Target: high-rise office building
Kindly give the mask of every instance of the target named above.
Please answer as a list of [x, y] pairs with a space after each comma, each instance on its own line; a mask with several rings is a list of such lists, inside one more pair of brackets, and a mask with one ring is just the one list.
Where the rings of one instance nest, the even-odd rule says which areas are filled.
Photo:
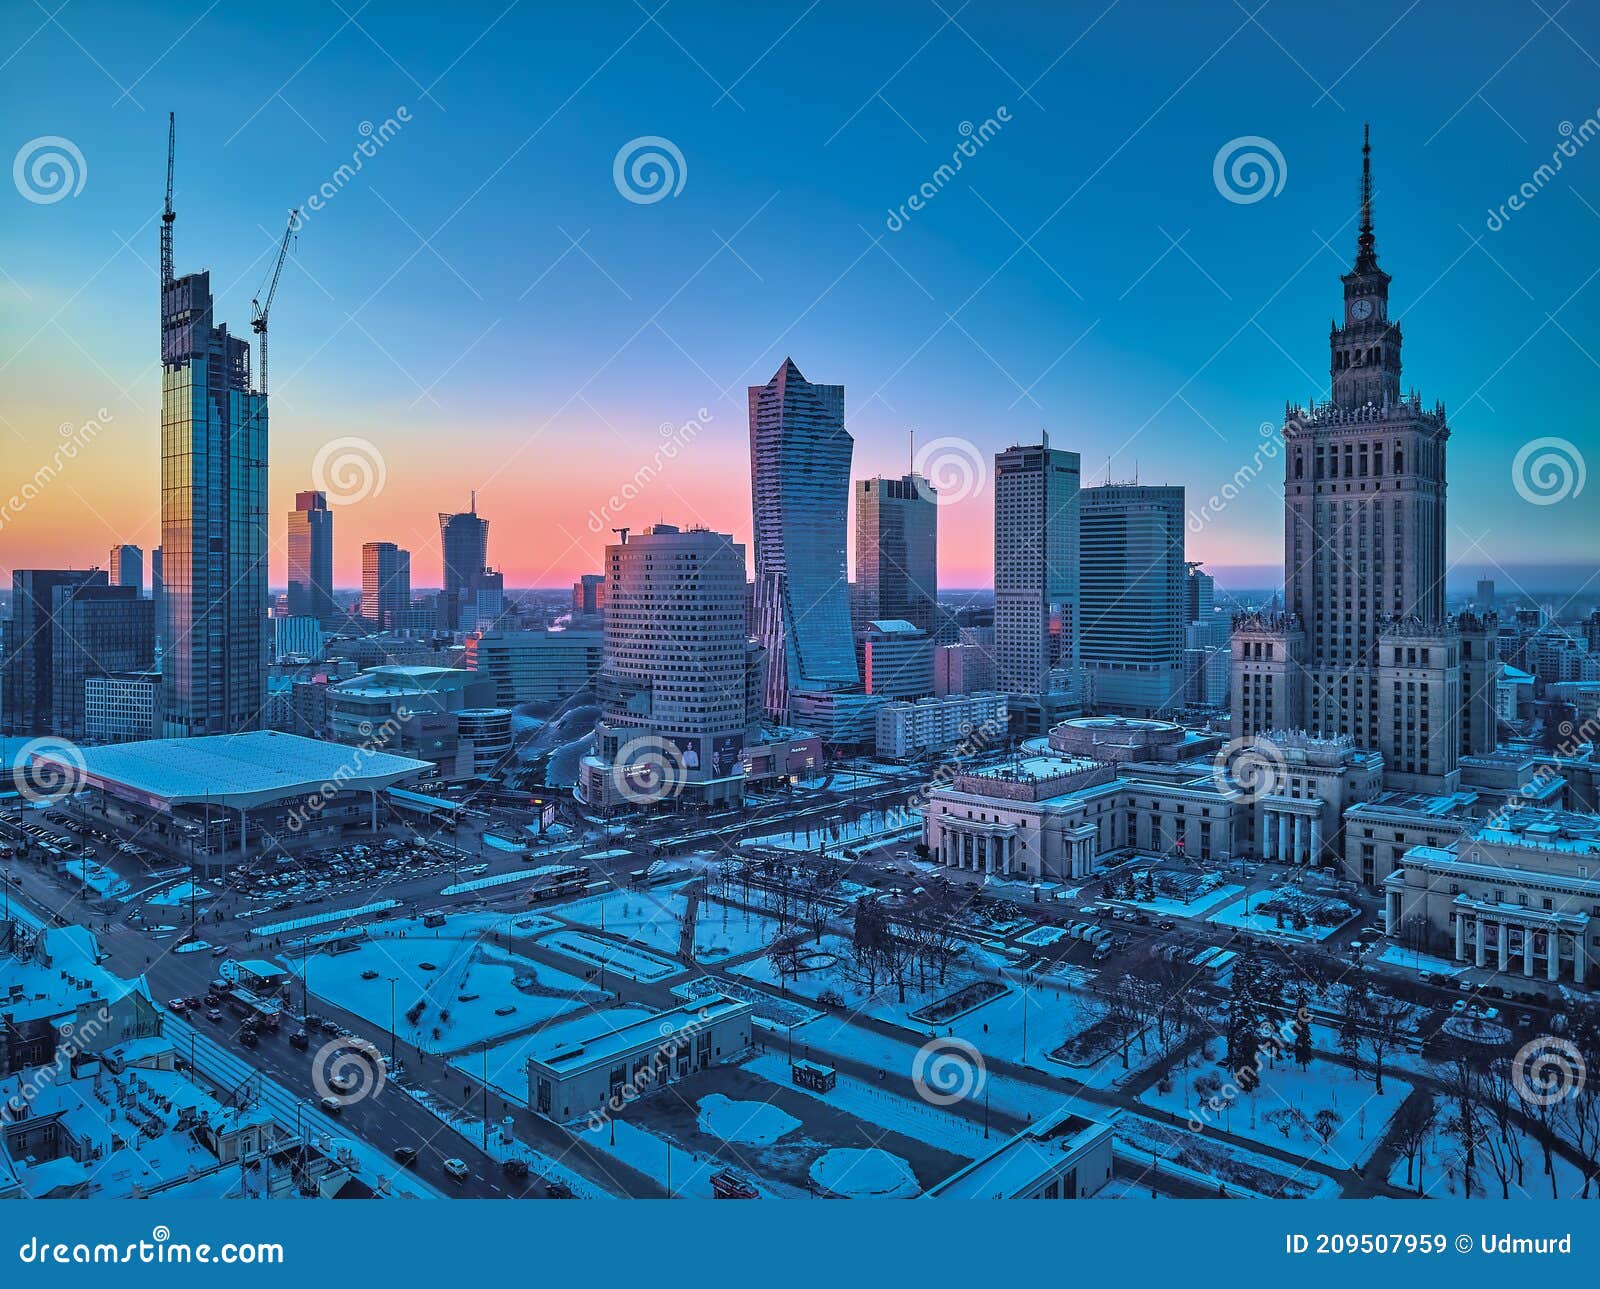
[[159, 646], [163, 639], [163, 583], [162, 570], [163, 554], [161, 546], [157, 546], [150, 551], [150, 597], [153, 607], [155, 638]]
[[1477, 581], [1475, 598], [1476, 606], [1483, 612], [1493, 611], [1495, 599], [1495, 583], [1493, 579], [1482, 578]]
[[411, 609], [410, 553], [391, 542], [367, 542], [362, 547], [362, 582], [361, 617], [382, 626], [389, 626], [402, 617]]
[[1080, 492], [1080, 658], [1092, 681], [1096, 708], [1130, 716], [1153, 716], [1182, 703], [1187, 581], [1185, 562], [1185, 495], [1183, 487], [1110, 484]]
[[91, 678], [149, 669], [153, 662], [153, 602], [140, 597], [135, 587], [80, 583], [55, 589], [51, 631], [50, 728], [56, 735], [76, 741], [88, 738], [86, 718], [86, 682]]
[[139, 546], [131, 544], [120, 544], [111, 546], [108, 567], [110, 584], [114, 586], [131, 586], [137, 595], [143, 588], [143, 552]]
[[3, 701], [0, 705], [0, 728], [7, 734], [23, 736], [53, 733], [52, 714], [55, 608], [59, 592], [81, 586], [107, 587], [109, 579], [103, 570], [57, 570], [21, 569], [12, 571], [11, 617], [8, 625], [3, 670]]
[[1493, 750], [1493, 712], [1468, 717], [1462, 671], [1466, 624], [1478, 657], [1473, 692], [1492, 693], [1497, 676], [1493, 617], [1467, 624], [1447, 620], [1445, 611], [1447, 422], [1442, 403], [1426, 409], [1417, 393], [1401, 394], [1401, 330], [1389, 313], [1390, 275], [1378, 266], [1373, 222], [1370, 142], [1363, 145], [1359, 234], [1354, 265], [1343, 277], [1343, 319], [1330, 333], [1331, 399], [1308, 408], [1288, 407], [1285, 420], [1285, 616], [1245, 619], [1234, 635], [1234, 737], [1247, 736], [1301, 725], [1318, 737], [1345, 738], [1383, 753], [1388, 786], [1409, 791], [1454, 792], [1460, 752]]
[[266, 394], [252, 387], [250, 345], [215, 323], [208, 270], [173, 278], [171, 271], [171, 211], [162, 229], [161, 338], [162, 382], [161, 445], [163, 722], [169, 736], [221, 735], [257, 726], [265, 699], [267, 572], [267, 475], [268, 411]]
[[907, 621], [931, 638], [936, 631], [937, 575], [937, 500], [931, 484], [920, 476], [910, 475], [900, 478], [877, 478], [857, 481], [854, 486], [856, 524], [855, 551], [854, 620], [858, 633], [869, 622], [880, 620]]
[[754, 530], [756, 636], [767, 654], [765, 709], [776, 720], [787, 720], [791, 694], [804, 690], [835, 690], [860, 683], [852, 637], [847, 564], [847, 511], [853, 441], [844, 424], [844, 386], [810, 384], [788, 358], [769, 382], [748, 389]]
[[1013, 729], [1040, 732], [1069, 711], [1080, 659], [1079, 630], [1080, 457], [1075, 453], [1049, 447], [1047, 438], [1038, 446], [1015, 446], [996, 455], [995, 484], [995, 642], [996, 688], [1014, 697]]
[[704, 802], [737, 802], [743, 798], [742, 752], [758, 718], [747, 683], [753, 659], [744, 620], [745, 549], [725, 534], [658, 523], [627, 541], [608, 545], [604, 664], [596, 685], [602, 714], [596, 728], [596, 752], [583, 763], [584, 799], [592, 805], [647, 805], [677, 797]]
[[1185, 592], [1185, 623], [1208, 622], [1215, 616], [1215, 581], [1213, 577], [1203, 572], [1201, 562], [1189, 560], [1186, 565]]
[[572, 610], [575, 615], [587, 617], [598, 617], [604, 612], [606, 578], [604, 574], [583, 574], [578, 581], [573, 584], [572, 595]]
[[453, 514], [439, 513], [442, 557], [442, 577], [441, 626], [453, 630], [460, 629], [463, 606], [473, 600], [481, 578], [487, 567], [488, 521], [477, 516], [474, 493], [469, 511]]
[[335, 611], [332, 591], [333, 543], [333, 516], [323, 491], [309, 490], [296, 493], [294, 510], [288, 514], [287, 529], [288, 575], [287, 582], [287, 608], [289, 617], [314, 617], [325, 623], [331, 621]]

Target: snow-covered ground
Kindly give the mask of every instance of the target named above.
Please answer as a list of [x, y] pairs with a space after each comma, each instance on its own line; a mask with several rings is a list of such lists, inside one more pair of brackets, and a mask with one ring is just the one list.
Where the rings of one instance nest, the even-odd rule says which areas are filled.
[[1396, 944], [1386, 944], [1378, 956], [1378, 960], [1384, 963], [1418, 971], [1427, 971], [1439, 976], [1453, 977], [1466, 970], [1470, 964], [1466, 962], [1455, 962]]
[[539, 941], [541, 947], [560, 953], [592, 966], [600, 966], [639, 982], [656, 982], [685, 970], [680, 964], [638, 947], [622, 944], [584, 931], [564, 930], [542, 936]]
[[883, 812], [872, 812], [851, 823], [826, 824], [810, 829], [748, 838], [741, 844], [805, 852], [849, 846], [868, 841], [879, 841], [902, 836], [909, 837], [921, 833], [921, 819], [909, 820], [903, 810]]
[[778, 935], [779, 924], [775, 918], [715, 900], [703, 899], [698, 906], [695, 925], [695, 958], [701, 962], [715, 962], [766, 948]]
[[520, 1105], [527, 1104], [528, 1090], [526, 1059], [536, 1048], [544, 1050], [567, 1040], [587, 1039], [610, 1033], [653, 1014], [648, 1008], [619, 1005], [548, 1023], [532, 1033], [518, 1036], [489, 1048], [486, 1065], [483, 1051], [465, 1053], [452, 1059], [450, 1064], [475, 1080], [482, 1081], [486, 1070], [489, 1083], [504, 1097]]
[[[1543, 1149], [1534, 1138], [1514, 1127], [1506, 1141], [1501, 1140], [1493, 1121], [1484, 1125], [1492, 1138], [1479, 1142], [1472, 1179], [1472, 1197], [1546, 1200], [1579, 1198], [1583, 1190], [1583, 1171], [1559, 1155], [1552, 1155], [1553, 1173], [1545, 1173]], [[1426, 1198], [1464, 1199], [1466, 1180], [1459, 1136], [1437, 1123], [1425, 1140], [1409, 1170], [1405, 1155], [1397, 1155], [1388, 1177], [1390, 1184], [1410, 1191], [1419, 1188]], [[1494, 1161], [1507, 1173], [1508, 1183], [1504, 1191]], [[1517, 1177], [1517, 1160], [1521, 1160], [1521, 1177]]]
[[93, 860], [67, 860], [61, 867], [64, 873], [103, 896], [117, 896], [127, 891], [130, 885], [112, 870]]
[[838, 1148], [826, 1152], [811, 1167], [809, 1175], [823, 1193], [837, 1197], [883, 1199], [913, 1197], [921, 1192], [910, 1166], [903, 1159], [879, 1148]]
[[[1265, 935], [1272, 935], [1304, 941], [1323, 941], [1335, 934], [1358, 914], [1354, 911], [1337, 925], [1321, 926], [1311, 922], [1302, 930], [1296, 929], [1288, 919], [1281, 920], [1276, 912], [1258, 912], [1260, 904], [1273, 894], [1268, 892], [1255, 892], [1246, 899], [1240, 899], [1209, 915], [1206, 920], [1215, 925], [1233, 927]], [[1246, 913], [1247, 904], [1250, 911]]]
[[645, 947], [673, 954], [679, 948], [681, 919], [685, 906], [680, 886], [666, 886], [647, 891], [616, 889], [551, 909], [555, 915], [566, 921], [594, 928]]
[[720, 1093], [713, 1093], [698, 1101], [697, 1125], [702, 1133], [733, 1143], [758, 1146], [771, 1145], [802, 1126], [800, 1121], [770, 1102], [752, 1101], [735, 1101]]
[[[1412, 1088], [1409, 1082], [1386, 1072], [1383, 1096], [1376, 1095], [1374, 1082], [1345, 1066], [1314, 1058], [1307, 1070], [1283, 1059], [1261, 1070], [1261, 1083], [1253, 1092], [1227, 1095], [1230, 1074], [1214, 1063], [1192, 1058], [1188, 1064], [1174, 1068], [1169, 1092], [1154, 1086], [1142, 1095], [1143, 1102], [1201, 1124], [1304, 1155], [1336, 1167], [1349, 1167], [1366, 1160], [1379, 1144], [1388, 1123]], [[1315, 1126], [1326, 1111], [1327, 1141]], [[1206, 1080], [1220, 1080], [1221, 1091], [1212, 1091]]]
[[191, 899], [204, 900], [209, 898], [212, 892], [204, 886], [187, 882], [180, 882], [149, 897], [147, 903], [154, 905], [167, 906], [186, 905]]
[[[392, 997], [396, 1030], [405, 1040], [431, 1051], [454, 1051], [487, 1043], [609, 997], [585, 979], [528, 960], [490, 941], [485, 933], [493, 923], [506, 924], [509, 919], [454, 915], [440, 928], [424, 928], [418, 919], [385, 924], [381, 938], [365, 942], [349, 953], [321, 953], [289, 964], [309, 985], [312, 1011], [320, 998], [328, 1000], [386, 1031], [390, 1022]], [[409, 1014], [419, 1002], [422, 1006], [413, 1020]]]

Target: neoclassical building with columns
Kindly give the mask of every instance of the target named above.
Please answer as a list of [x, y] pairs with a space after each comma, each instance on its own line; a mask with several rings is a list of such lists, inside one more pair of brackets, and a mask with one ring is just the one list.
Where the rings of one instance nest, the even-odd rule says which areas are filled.
[[1525, 806], [1489, 820], [1448, 847], [1412, 846], [1384, 882], [1386, 928], [1390, 937], [1406, 945], [1502, 974], [1549, 982], [1589, 983], [1591, 961], [1600, 955], [1600, 817]]

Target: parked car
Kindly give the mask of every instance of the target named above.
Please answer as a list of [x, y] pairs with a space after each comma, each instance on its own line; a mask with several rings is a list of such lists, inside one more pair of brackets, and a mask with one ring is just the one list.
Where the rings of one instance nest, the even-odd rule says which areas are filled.
[[530, 1170], [528, 1165], [524, 1160], [517, 1158], [509, 1158], [503, 1162], [502, 1167], [506, 1176], [517, 1180], [526, 1179], [529, 1175]]

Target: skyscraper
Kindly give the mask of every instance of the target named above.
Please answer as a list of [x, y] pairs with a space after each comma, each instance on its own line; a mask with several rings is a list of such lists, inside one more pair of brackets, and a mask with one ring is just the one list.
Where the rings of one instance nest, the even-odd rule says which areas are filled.
[[158, 645], [163, 641], [163, 598], [162, 593], [163, 585], [162, 568], [163, 554], [161, 546], [156, 546], [150, 553], [150, 596], [153, 607], [155, 638]]
[[1080, 658], [1079, 631], [1080, 458], [1077, 453], [1049, 448], [1047, 436], [1039, 446], [1015, 446], [996, 455], [995, 486], [995, 656], [997, 689], [1013, 697], [1013, 728], [1041, 731], [1066, 711]]
[[292, 617], [313, 617], [327, 623], [335, 615], [332, 587], [333, 535], [333, 514], [322, 491], [309, 490], [296, 493], [295, 510], [289, 513], [287, 535], [288, 569], [287, 590], [288, 614]]
[[678, 796], [706, 803], [742, 800], [742, 752], [757, 717], [746, 682], [753, 661], [744, 618], [745, 549], [723, 533], [658, 524], [606, 549], [607, 568], [604, 664], [596, 684], [602, 713], [596, 728], [596, 753], [583, 764], [584, 800], [595, 805], [648, 805]]
[[119, 544], [111, 547], [108, 565], [110, 584], [116, 586], [131, 586], [138, 595], [143, 589], [143, 552], [139, 546], [131, 544]]
[[810, 384], [787, 357], [768, 384], [748, 388], [754, 522], [756, 635], [768, 655], [765, 708], [774, 719], [786, 721], [791, 694], [803, 690], [831, 690], [857, 685], [859, 674], [852, 640], [847, 567], [847, 513], [853, 440], [844, 427], [844, 386]]
[[361, 618], [385, 626], [390, 625], [391, 616], [406, 613], [411, 606], [410, 553], [389, 542], [367, 542], [362, 547], [362, 581]]
[[50, 728], [57, 735], [78, 741], [88, 737], [85, 712], [86, 682], [91, 678], [150, 669], [153, 661], [153, 604], [139, 596], [137, 587], [82, 583], [55, 589], [51, 638]]
[[474, 598], [481, 577], [487, 566], [488, 521], [477, 516], [474, 493], [470, 511], [455, 514], [439, 513], [442, 557], [442, 617], [440, 625], [452, 630], [460, 628], [463, 603]]
[[104, 570], [63, 570], [19, 569], [13, 571], [11, 609], [3, 671], [3, 701], [0, 705], [0, 730], [8, 734], [25, 736], [56, 732], [51, 727], [56, 601], [60, 593], [80, 586], [107, 587], [108, 581]]
[[171, 201], [162, 227], [161, 344], [162, 374], [161, 454], [163, 582], [163, 720], [169, 737], [232, 733], [258, 725], [265, 698], [267, 547], [266, 503], [268, 422], [267, 396], [251, 387], [251, 346], [214, 321], [208, 270], [175, 278], [171, 274]]
[[930, 637], [936, 632], [935, 609], [937, 598], [937, 501], [931, 484], [917, 475], [898, 478], [877, 478], [857, 481], [854, 489], [856, 502], [855, 623], [858, 632], [868, 623], [877, 620], [905, 620]]
[[[1447, 422], [1443, 403], [1425, 409], [1418, 393], [1401, 394], [1401, 329], [1388, 312], [1390, 276], [1378, 266], [1373, 220], [1370, 140], [1364, 140], [1360, 192], [1360, 228], [1353, 268], [1343, 276], [1343, 320], [1330, 330], [1331, 399], [1307, 408], [1288, 406], [1285, 417], [1285, 617], [1241, 622], [1234, 646], [1234, 735], [1240, 737], [1301, 723], [1318, 737], [1343, 737], [1383, 753], [1389, 786], [1412, 791], [1454, 791], [1460, 750], [1492, 750], [1494, 721], [1480, 718], [1464, 723], [1461, 626], [1445, 614]], [[1471, 623], [1477, 653], [1493, 654], [1494, 620]], [[1484, 663], [1473, 688], [1492, 687], [1499, 666]]]
[[1096, 708], [1134, 716], [1152, 716], [1182, 702], [1186, 575], [1184, 552], [1186, 521], [1183, 487], [1110, 484], [1080, 492], [1080, 656], [1093, 684]]

